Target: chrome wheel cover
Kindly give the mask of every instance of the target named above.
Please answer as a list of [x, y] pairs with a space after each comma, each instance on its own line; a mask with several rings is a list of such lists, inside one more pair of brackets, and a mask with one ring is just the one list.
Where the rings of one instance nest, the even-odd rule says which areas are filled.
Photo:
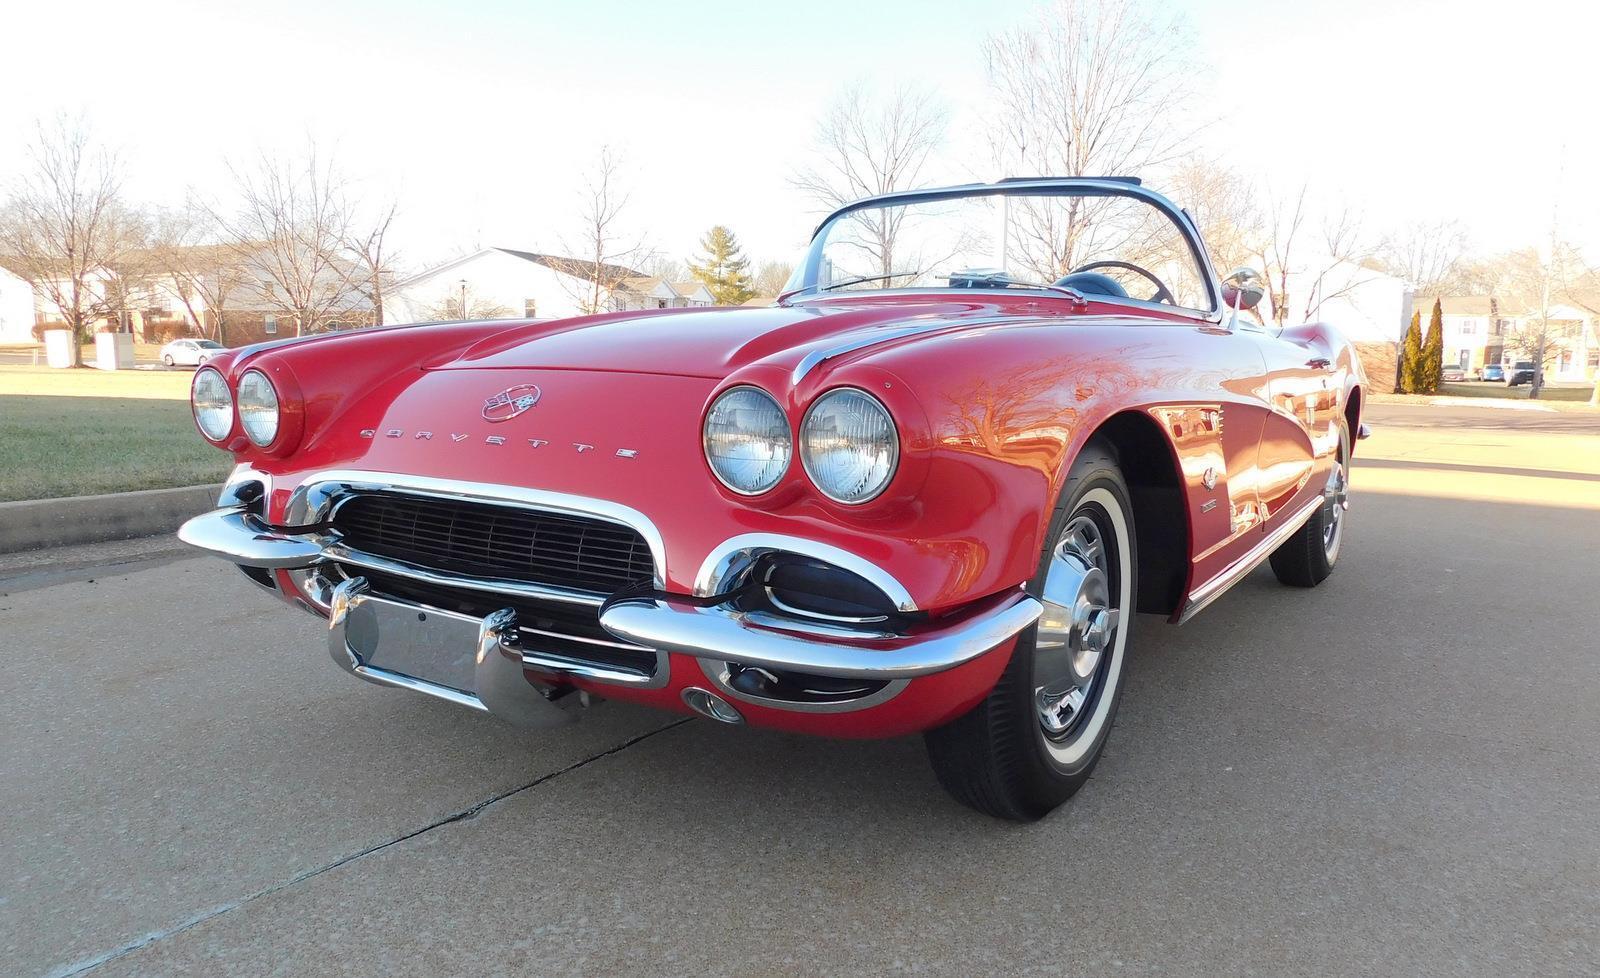
[[1037, 626], [1034, 651], [1033, 703], [1036, 719], [1048, 749], [1062, 762], [1072, 762], [1099, 734], [1120, 669], [1123, 617], [1127, 610], [1127, 530], [1117, 502], [1106, 490], [1094, 490], [1085, 496], [1102, 495], [1111, 506], [1085, 506], [1066, 523], [1053, 549], [1040, 596], [1045, 608]]
[[1344, 515], [1349, 509], [1347, 462], [1342, 447], [1323, 492], [1323, 538], [1324, 552], [1330, 566], [1337, 556], [1342, 538]]

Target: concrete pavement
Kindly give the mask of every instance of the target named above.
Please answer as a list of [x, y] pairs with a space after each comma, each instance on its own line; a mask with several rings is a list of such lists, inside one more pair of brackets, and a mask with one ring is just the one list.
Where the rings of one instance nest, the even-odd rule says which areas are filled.
[[[1280, 588], [1264, 569], [1182, 629], [1141, 617], [1120, 721], [1096, 777], [1067, 807], [1033, 827], [994, 822], [954, 805], [937, 789], [916, 739], [876, 743], [822, 742], [604, 704], [580, 725], [537, 735], [341, 675], [327, 660], [317, 621], [272, 602], [228, 567], [163, 552], [108, 568], [71, 557], [0, 572], [0, 751], [0, 960], [15, 974], [735, 973], [1594, 974], [1600, 963], [1600, 687], [1594, 601], [1600, 540], [1600, 458], [1591, 458], [1594, 433], [1569, 419], [1498, 411], [1416, 413], [1381, 407], [1355, 475], [1352, 520], [1337, 573], [1312, 592]], [[1500, 495], [1507, 479], [1536, 490], [1526, 499]]]

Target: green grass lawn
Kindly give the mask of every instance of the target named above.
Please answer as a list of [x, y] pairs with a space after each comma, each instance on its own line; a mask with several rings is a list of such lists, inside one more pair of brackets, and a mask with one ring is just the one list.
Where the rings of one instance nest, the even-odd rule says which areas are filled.
[[29, 367], [0, 367], [0, 501], [91, 494], [220, 482], [232, 467], [232, 457], [205, 443], [194, 427], [187, 401], [188, 374], [37, 369]]

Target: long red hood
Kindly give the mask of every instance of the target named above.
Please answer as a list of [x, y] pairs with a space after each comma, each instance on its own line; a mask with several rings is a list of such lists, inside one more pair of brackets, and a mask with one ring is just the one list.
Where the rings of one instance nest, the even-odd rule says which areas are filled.
[[[443, 369], [482, 368], [562, 369], [660, 374], [718, 379], [758, 361], [791, 368], [809, 352], [869, 338], [887, 326], [946, 323], [955, 329], [1000, 313], [1003, 307], [991, 301], [950, 301], [948, 297], [912, 304], [902, 297], [893, 302], [863, 300], [765, 308], [738, 307], [641, 312], [511, 327], [475, 344], [450, 361], [433, 365]], [[1039, 313], [1065, 312], [1061, 302], [1040, 303]]]

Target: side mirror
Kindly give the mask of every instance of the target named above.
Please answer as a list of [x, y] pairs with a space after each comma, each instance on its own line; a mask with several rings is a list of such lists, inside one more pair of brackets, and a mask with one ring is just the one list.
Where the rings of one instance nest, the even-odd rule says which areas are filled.
[[1226, 305], [1241, 311], [1254, 309], [1264, 297], [1266, 290], [1264, 280], [1260, 273], [1247, 267], [1242, 267], [1232, 272], [1222, 283], [1222, 296]]

